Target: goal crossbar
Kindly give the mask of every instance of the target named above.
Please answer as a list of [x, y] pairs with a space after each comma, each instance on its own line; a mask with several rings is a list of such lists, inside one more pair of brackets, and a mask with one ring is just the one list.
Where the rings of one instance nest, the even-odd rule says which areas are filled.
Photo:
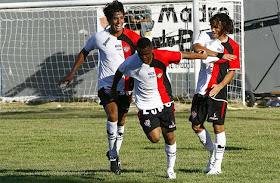
[[[105, 5], [108, 3], [112, 2], [112, 0], [105, 0], [101, 1], [91, 0], [84, 1], [54, 1], [48, 2], [50, 1], [34, 2], [27, 2], [21, 3], [23, 2], [17, 3], [0, 3], [0, 9], [9, 9], [28, 8], [34, 8], [53, 7], [57, 7], [76, 6], [98, 6]], [[151, 1], [152, 0], [122, 0], [121, 2], [124, 4], [144, 4], [151, 3]], [[173, 0], [175, 1], [169, 0], [153, 0], [152, 2], [155, 3], [171, 3], [188, 2], [192, 2], [192, 0]]]

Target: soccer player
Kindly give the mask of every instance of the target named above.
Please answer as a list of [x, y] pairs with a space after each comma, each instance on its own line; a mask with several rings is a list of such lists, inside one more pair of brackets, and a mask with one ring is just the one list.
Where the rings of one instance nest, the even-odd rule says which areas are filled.
[[153, 49], [152, 44], [148, 38], [140, 38], [137, 43], [137, 53], [128, 58], [121, 64], [116, 72], [111, 92], [113, 97], [116, 96], [116, 92], [117, 84], [124, 74], [134, 78], [135, 82], [135, 102], [138, 109], [139, 110], [138, 115], [140, 123], [148, 139], [153, 143], [157, 143], [160, 139], [160, 132], [161, 130], [165, 141], [165, 151], [167, 155], [167, 162], [166, 177], [172, 179], [176, 179], [176, 173], [174, 172], [174, 168], [176, 157], [176, 143], [174, 135], [176, 128], [174, 113], [174, 107], [172, 95], [171, 85], [167, 77], [166, 68], [171, 62], [177, 64], [184, 58], [194, 59], [195, 58], [204, 59], [208, 56], [205, 54], [185, 52], [161, 50]]
[[[239, 45], [231, 39], [227, 34], [233, 32], [233, 23], [229, 16], [223, 13], [220, 13], [215, 15], [210, 19], [211, 31], [205, 31], [200, 34], [197, 40], [194, 41], [194, 48], [196, 52], [206, 51], [208, 56], [213, 56], [201, 61], [201, 66], [196, 91], [192, 101], [191, 114], [189, 119], [192, 123], [192, 128], [197, 135], [200, 141], [210, 153], [209, 162], [207, 163], [206, 170], [207, 174], [218, 174], [222, 173], [221, 166], [226, 144], [226, 138], [224, 126], [227, 104], [227, 85], [233, 78], [236, 70], [240, 70], [239, 51]], [[210, 134], [204, 126], [204, 122], [207, 118], [207, 122], [212, 122], [215, 135], [215, 143], [213, 143]]]
[[79, 54], [76, 60], [71, 72], [66, 76], [60, 80], [59, 85], [64, 82], [68, 85], [73, 80], [74, 75], [89, 53], [94, 49], [98, 49], [100, 54], [98, 66], [98, 96], [101, 100], [100, 104], [103, 106], [107, 116], [107, 131], [109, 150], [106, 155], [110, 161], [110, 167], [111, 171], [117, 174], [121, 173], [119, 156], [119, 152], [123, 139], [125, 119], [130, 106], [133, 84], [133, 78], [122, 77], [117, 87], [118, 95], [118, 100], [113, 101], [110, 95], [110, 92], [115, 72], [119, 66], [124, 60], [135, 52], [136, 44], [140, 36], [132, 31], [128, 29], [123, 28], [124, 20], [124, 8], [122, 3], [115, 0], [111, 3], [108, 3], [103, 10], [109, 24], [109, 28], [97, 33], [93, 34]]

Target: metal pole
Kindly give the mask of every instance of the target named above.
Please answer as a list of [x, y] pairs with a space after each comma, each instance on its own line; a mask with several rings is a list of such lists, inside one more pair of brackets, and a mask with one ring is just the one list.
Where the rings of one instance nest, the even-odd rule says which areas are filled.
[[[200, 31], [199, 20], [199, 0], [193, 0], [193, 40], [197, 39], [199, 35]], [[196, 90], [198, 79], [198, 77], [200, 69], [200, 60], [196, 59], [194, 61], [194, 73], [195, 77], [194, 80], [195, 84], [195, 88]]]

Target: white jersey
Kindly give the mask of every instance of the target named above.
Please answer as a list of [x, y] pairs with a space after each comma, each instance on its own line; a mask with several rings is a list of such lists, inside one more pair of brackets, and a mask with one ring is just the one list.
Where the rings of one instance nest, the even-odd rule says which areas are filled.
[[[104, 30], [96, 33], [92, 35], [92, 36], [87, 42], [84, 48], [87, 52], [89, 52], [94, 49], [99, 49], [98, 75], [98, 91], [102, 88], [110, 88], [112, 85], [115, 73], [120, 64], [130, 55], [134, 54], [135, 50], [136, 42], [141, 37], [137, 34], [127, 29], [123, 29], [123, 34], [118, 37], [116, 37], [110, 34], [109, 29]], [[116, 91], [124, 92], [128, 92], [132, 90], [129, 85], [129, 82], [125, 82], [125, 77], [123, 77], [119, 83]]]
[[180, 52], [153, 49], [154, 55], [152, 62], [148, 65], [142, 62], [137, 53], [128, 58], [120, 66], [118, 70], [124, 74], [134, 78], [135, 90], [135, 104], [139, 110], [148, 110], [161, 107], [165, 104], [173, 101], [172, 96], [171, 85], [168, 79], [166, 72], [166, 67], [171, 63], [177, 63], [181, 60], [182, 56]]

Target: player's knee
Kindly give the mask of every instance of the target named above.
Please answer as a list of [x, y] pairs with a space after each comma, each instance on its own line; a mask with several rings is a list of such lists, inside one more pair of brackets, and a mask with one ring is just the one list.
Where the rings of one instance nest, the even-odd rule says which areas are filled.
[[159, 142], [160, 139], [154, 139], [150, 140], [152, 143], [156, 143]]
[[192, 128], [195, 133], [198, 133], [202, 131], [204, 129], [200, 126], [202, 125], [192, 125]]
[[214, 133], [217, 134], [224, 132], [224, 125], [221, 125], [213, 124], [214, 129]]
[[108, 120], [111, 121], [117, 121], [118, 119], [118, 114], [116, 113], [109, 113], [108, 116]]
[[160, 141], [160, 137], [156, 137], [155, 136], [151, 137], [148, 137], [149, 139], [152, 143], [156, 143]]

